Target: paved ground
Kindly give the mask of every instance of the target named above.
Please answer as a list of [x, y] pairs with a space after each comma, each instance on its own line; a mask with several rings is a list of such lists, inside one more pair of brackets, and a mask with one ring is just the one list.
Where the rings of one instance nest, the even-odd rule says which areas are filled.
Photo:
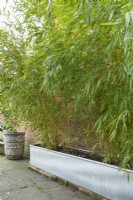
[[11, 161], [7, 160], [4, 156], [0, 156], [0, 200], [95, 200], [100, 199], [95, 196], [96, 195], [88, 197], [77, 190], [75, 190], [52, 180], [28, 169], [28, 160], [15, 161]]

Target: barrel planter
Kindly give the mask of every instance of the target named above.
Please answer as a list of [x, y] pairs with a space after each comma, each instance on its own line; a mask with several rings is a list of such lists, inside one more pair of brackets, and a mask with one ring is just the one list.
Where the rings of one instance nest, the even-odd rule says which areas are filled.
[[86, 189], [98, 194], [111, 200], [133, 200], [133, 171], [131, 170], [125, 169], [121, 169], [116, 166], [111, 165], [100, 162], [71, 155], [55, 151], [50, 150], [40, 147], [32, 145], [30, 145], [30, 161], [31, 167], [36, 167], [36, 169], [40, 169], [50, 173], [67, 181]]
[[10, 160], [18, 160], [23, 158], [24, 152], [25, 135], [25, 133], [21, 132], [13, 132], [15, 133], [10, 132], [6, 132], [4, 135], [4, 145], [6, 158]]

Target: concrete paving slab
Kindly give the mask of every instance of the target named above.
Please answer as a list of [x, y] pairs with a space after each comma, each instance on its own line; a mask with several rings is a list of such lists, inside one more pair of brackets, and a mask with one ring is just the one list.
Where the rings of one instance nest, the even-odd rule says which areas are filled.
[[52, 181], [47, 178], [45, 181], [45, 179], [42, 181], [36, 181], [38, 182], [34, 181], [37, 179], [32, 179], [33, 183], [37, 186], [35, 187], [42, 188], [43, 191], [48, 191], [53, 190], [57, 188], [60, 188], [61, 186], [61, 184], [54, 181]]
[[30, 188], [26, 188], [8, 192], [4, 192], [3, 195], [3, 199], [6, 200], [53, 200], [53, 199], [52, 195], [48, 194], [49, 193], [44, 193], [35, 187], [28, 187]]
[[76, 197], [75, 196], [73, 193], [72, 189], [69, 189], [65, 187], [58, 187], [60, 188], [56, 188], [50, 191], [50, 194], [53, 194], [51, 195], [55, 198], [53, 199], [62, 200], [70, 200]]
[[0, 200], [98, 200], [91, 196], [89, 197], [74, 189], [68, 187], [64, 185], [61, 184], [63, 183], [56, 182], [35, 172], [28, 169], [29, 160], [25, 160], [15, 161], [7, 160], [4, 156], [0, 156]]

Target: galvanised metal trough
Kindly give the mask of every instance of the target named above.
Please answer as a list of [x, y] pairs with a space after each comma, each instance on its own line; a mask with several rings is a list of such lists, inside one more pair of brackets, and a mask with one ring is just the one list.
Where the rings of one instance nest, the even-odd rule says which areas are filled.
[[[133, 172], [132, 170], [120, 169], [118, 167], [87, 159], [55, 151], [50, 150], [40, 147], [32, 145], [30, 145], [30, 164], [33, 166], [43, 170], [77, 185], [96, 193], [109, 199], [114, 200], [133, 200]], [[129, 179], [128, 181], [128, 177], [129, 175]]]

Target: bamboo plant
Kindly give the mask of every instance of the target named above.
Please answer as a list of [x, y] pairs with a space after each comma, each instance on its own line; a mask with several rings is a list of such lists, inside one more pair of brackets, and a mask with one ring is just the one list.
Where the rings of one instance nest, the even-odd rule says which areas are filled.
[[[15, 1], [15, 8], [18, 13], [12, 32], [1, 30], [1, 70], [1, 80], [2, 96], [1, 104], [2, 110], [7, 109], [13, 114], [22, 120], [28, 121], [41, 135], [47, 145], [55, 147], [66, 134], [62, 129], [60, 124], [66, 122], [64, 121], [69, 106], [69, 119], [73, 116], [83, 116], [88, 122], [88, 126], [85, 134], [88, 142], [91, 135], [95, 133], [98, 139], [94, 146], [106, 147], [104, 151], [106, 160], [112, 158], [119, 162], [119, 166], [132, 167], [133, 157], [133, 94], [133, 4], [132, 0], [121, 0], [117, 1], [101, 0], [75, 0], [71, 1], [57, 0], [44, 1], [34, 0], [20, 1]], [[18, 21], [21, 15], [21, 23]]]

